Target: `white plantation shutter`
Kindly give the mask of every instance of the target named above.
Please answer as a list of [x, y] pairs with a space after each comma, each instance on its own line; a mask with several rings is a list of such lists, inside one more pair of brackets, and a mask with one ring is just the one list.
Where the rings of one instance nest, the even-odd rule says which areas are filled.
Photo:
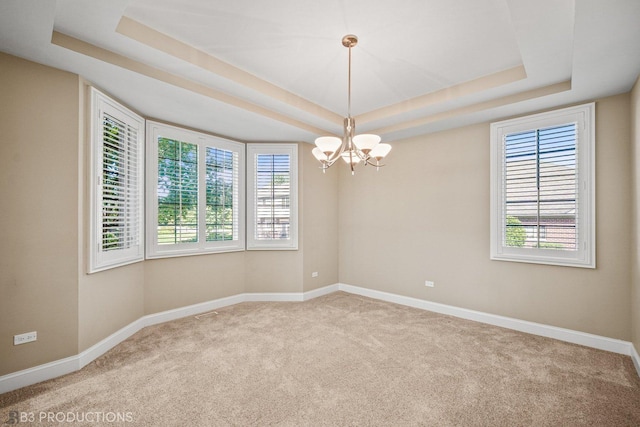
[[254, 188], [254, 196], [256, 220], [254, 235], [255, 240], [285, 240], [290, 238], [290, 221], [291, 217], [290, 200], [290, 187], [291, 165], [290, 156], [285, 154], [257, 154], [254, 158], [254, 164], [256, 184]]
[[91, 93], [92, 112], [91, 157], [91, 210], [92, 214], [90, 238], [89, 271], [93, 272], [125, 264], [142, 260], [144, 255], [143, 238], [143, 176], [144, 119], [92, 88]]
[[248, 144], [248, 228], [247, 232], [248, 238], [247, 249], [297, 249], [297, 144]]
[[492, 192], [491, 217], [491, 259], [541, 263], [595, 268], [595, 237], [594, 134], [593, 123], [594, 105], [590, 104], [492, 124], [491, 129], [491, 188]]
[[[579, 220], [578, 215], [578, 172], [576, 168], [577, 140], [576, 123], [509, 134], [505, 136], [504, 143], [505, 160], [504, 177], [505, 199], [503, 241], [503, 246], [516, 246], [521, 243], [528, 247], [544, 248], [562, 251], [577, 251], [577, 245]], [[527, 230], [524, 240], [514, 241], [513, 235], [518, 226]]]
[[198, 191], [198, 145], [164, 137], [158, 137], [159, 148], [157, 162], [159, 171], [157, 181], [158, 192], [157, 203], [159, 214], [158, 234], [157, 245], [173, 245], [181, 243], [198, 242]]
[[206, 147], [206, 241], [229, 241], [238, 240], [240, 235], [240, 211], [239, 207], [240, 203], [239, 174], [241, 168], [239, 164], [240, 156], [237, 151], [227, 150], [215, 147]]
[[148, 258], [169, 257], [244, 250], [245, 246], [244, 230], [245, 226], [244, 201], [245, 188], [244, 173], [244, 144], [181, 128], [160, 123], [148, 121], [147, 126], [147, 193], [146, 254]]

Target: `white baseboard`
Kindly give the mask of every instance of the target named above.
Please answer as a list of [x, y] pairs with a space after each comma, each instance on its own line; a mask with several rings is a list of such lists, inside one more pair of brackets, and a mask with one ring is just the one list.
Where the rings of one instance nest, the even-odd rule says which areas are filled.
[[50, 379], [71, 373], [80, 369], [78, 362], [79, 356], [70, 356], [70, 357], [44, 364], [31, 368], [5, 375], [0, 378], [0, 394]]
[[309, 291], [303, 293], [303, 301], [305, 301], [325, 295], [335, 292], [339, 290], [339, 284], [335, 284]]
[[196, 304], [169, 310], [158, 313], [147, 315], [140, 319], [144, 323], [142, 327], [149, 326], [185, 317], [199, 314], [215, 310], [221, 308], [241, 303], [248, 300], [244, 296], [248, 294], [240, 294], [232, 296], [218, 299]]
[[0, 394], [61, 376], [79, 370], [145, 327], [181, 318], [211, 311], [243, 302], [254, 301], [272, 302], [277, 301], [305, 301], [323, 295], [337, 291], [339, 286], [337, 284], [302, 293], [245, 293], [179, 308], [144, 316], [124, 327], [77, 355], [5, 375], [0, 377]]
[[640, 356], [634, 345], [632, 343], [631, 348], [631, 357], [634, 363], [634, 365], [639, 376], [640, 376]]
[[552, 338], [563, 341], [630, 356], [632, 346], [630, 342], [557, 327], [496, 315], [457, 307], [399, 295], [350, 285], [340, 283], [338, 288], [343, 291], [403, 305], [422, 309], [465, 319], [502, 327], [541, 336]]
[[[78, 355], [79, 365], [79, 370], [134, 334], [145, 327], [193, 315], [244, 302], [243, 294], [234, 296], [227, 297], [161, 312], [150, 315], [144, 316], [129, 324], [98, 343], [92, 346]], [[2, 390], [1, 382], [2, 378], [0, 378], [0, 394]]]
[[[80, 353], [80, 354], [76, 356], [78, 365], [77, 369], [81, 369], [99, 357], [143, 328], [145, 324], [143, 320], [145, 318], [141, 318], [126, 326]], [[0, 381], [0, 392], [2, 392], [2, 384]]]
[[631, 356], [640, 377], [640, 357], [632, 344], [628, 342], [566, 329], [466, 309], [375, 290], [340, 283], [301, 293], [245, 293], [144, 316], [124, 327], [108, 337], [77, 355], [6, 375], [0, 377], [0, 394], [44, 381], [79, 370], [134, 334], [145, 327], [193, 315], [244, 302], [305, 301], [340, 290], [350, 293], [435, 312], [556, 339], [612, 352]]
[[339, 284], [334, 284], [317, 289], [301, 293], [244, 293], [244, 301], [265, 302], [288, 302], [286, 301], [298, 302], [305, 301], [334, 292], [339, 290]]
[[246, 302], [291, 302], [302, 301], [302, 293], [245, 293], [244, 296]]

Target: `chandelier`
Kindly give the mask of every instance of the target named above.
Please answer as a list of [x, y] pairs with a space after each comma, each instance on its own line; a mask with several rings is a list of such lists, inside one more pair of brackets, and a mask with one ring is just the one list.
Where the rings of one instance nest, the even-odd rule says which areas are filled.
[[342, 139], [334, 136], [321, 136], [314, 141], [316, 146], [311, 152], [322, 165], [323, 173], [341, 157], [350, 166], [352, 175], [355, 174], [354, 167], [361, 162], [365, 165], [375, 166], [376, 170], [383, 165], [379, 162], [391, 151], [391, 145], [381, 142], [380, 136], [373, 134], [365, 134], [355, 135], [355, 120], [351, 116], [351, 49], [357, 45], [358, 41], [357, 36], [350, 34], [342, 37], [342, 45], [349, 49], [348, 77], [348, 107], [347, 116], [344, 120], [344, 130]]

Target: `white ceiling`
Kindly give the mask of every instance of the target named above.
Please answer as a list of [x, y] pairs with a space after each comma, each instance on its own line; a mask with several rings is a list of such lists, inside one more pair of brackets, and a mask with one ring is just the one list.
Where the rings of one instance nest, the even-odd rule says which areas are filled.
[[79, 74], [145, 116], [187, 126], [244, 141], [312, 141], [321, 134], [340, 133], [347, 110], [347, 76], [348, 50], [341, 45], [342, 36], [351, 33], [359, 36], [359, 44], [353, 49], [352, 112], [359, 130], [380, 133], [387, 142], [462, 125], [515, 115], [629, 91], [640, 72], [640, 0], [328, 0], [215, 1], [207, 0], [0, 0], [0, 51]]

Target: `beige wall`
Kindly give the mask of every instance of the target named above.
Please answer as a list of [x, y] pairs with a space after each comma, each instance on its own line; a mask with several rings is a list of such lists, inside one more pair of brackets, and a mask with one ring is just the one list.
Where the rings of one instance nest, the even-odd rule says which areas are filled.
[[144, 314], [151, 314], [238, 294], [244, 292], [244, 252], [233, 252], [231, 253], [180, 257], [150, 260], [144, 261], [145, 276], [144, 281]]
[[[630, 226], [629, 98], [627, 94], [599, 100], [596, 107], [597, 165], [597, 270], [495, 261], [489, 260], [489, 123], [481, 124], [419, 137], [396, 143], [387, 161], [388, 166], [378, 172], [362, 167], [352, 177], [344, 167], [341, 171], [339, 204], [340, 210], [340, 282], [451, 305], [626, 340], [630, 340]], [[435, 288], [425, 288], [425, 280], [435, 281]]]
[[[299, 148], [301, 169], [303, 176], [303, 183], [300, 204], [304, 216], [301, 223], [304, 251], [304, 257], [302, 266], [303, 290], [305, 292], [338, 283], [338, 200], [338, 170], [342, 165], [337, 165], [323, 173], [316, 159], [311, 153], [313, 146], [309, 144], [300, 144]], [[313, 279], [312, 272], [317, 272], [318, 276]]]
[[297, 293], [302, 292], [302, 273], [303, 247], [299, 241], [299, 249], [295, 251], [286, 250], [270, 251], [247, 251], [245, 254], [245, 292], [252, 293], [295, 292]]
[[144, 315], [144, 263], [137, 263], [88, 275], [83, 272], [79, 274], [78, 329], [79, 351], [82, 352], [122, 328], [135, 321]]
[[632, 324], [632, 341], [636, 350], [640, 355], [640, 77], [636, 83], [631, 94], [631, 133], [633, 172], [633, 193], [632, 197], [633, 203], [633, 213], [632, 217], [633, 225], [633, 234], [631, 300]]
[[[74, 355], [78, 353], [78, 192], [78, 164], [79, 80], [77, 76], [0, 53], [0, 174], [0, 224], [2, 240], [0, 247], [0, 375]], [[13, 346], [13, 335], [37, 330], [38, 338], [36, 342]]]

